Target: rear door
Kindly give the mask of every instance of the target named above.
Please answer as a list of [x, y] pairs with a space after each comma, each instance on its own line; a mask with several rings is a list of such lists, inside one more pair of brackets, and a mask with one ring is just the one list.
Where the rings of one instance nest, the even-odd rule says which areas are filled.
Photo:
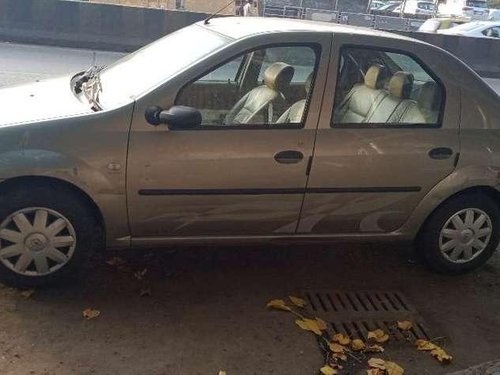
[[[298, 231], [304, 234], [332, 234], [353, 235], [391, 232], [401, 227], [423, 196], [435, 185], [454, 170], [459, 151], [459, 89], [441, 76], [446, 76], [445, 67], [439, 65], [439, 52], [426, 46], [396, 39], [345, 34], [335, 35], [330, 73], [327, 83], [308, 186]], [[378, 119], [386, 117], [388, 121], [376, 122], [366, 120], [355, 123], [343, 121], [343, 117], [339, 115], [353, 90], [362, 86], [367, 69], [373, 65], [377, 65], [382, 73], [376, 84], [380, 94], [387, 95], [398, 90], [395, 86], [397, 80], [390, 82], [393, 75], [404, 76], [413, 83], [406, 86], [401, 98], [388, 97], [382, 105], [370, 108], [369, 97], [353, 102], [350, 110], [354, 112], [372, 111]], [[411, 108], [412, 114], [402, 115], [399, 120], [394, 120], [400, 108]], [[392, 103], [403, 106], [396, 110]]]

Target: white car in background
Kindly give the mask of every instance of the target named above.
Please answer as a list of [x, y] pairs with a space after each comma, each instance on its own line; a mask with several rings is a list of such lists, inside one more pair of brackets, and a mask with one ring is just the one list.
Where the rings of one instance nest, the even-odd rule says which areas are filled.
[[467, 17], [471, 20], [487, 20], [489, 16], [488, 4], [487, 0], [446, 0], [439, 5], [439, 14], [442, 16], [450, 16]]
[[488, 20], [492, 21], [496, 20], [500, 20], [500, 9], [490, 9], [489, 11]]
[[375, 10], [380, 8], [386, 5], [386, 2], [381, 1], [377, 0], [373, 0], [370, 4], [370, 10]]
[[[420, 1], [408, 0], [404, 6], [404, 10], [403, 14], [414, 14], [429, 15], [433, 15], [435, 10], [435, 6], [433, 2], [429, 1]], [[400, 14], [402, 4], [395, 9], [394, 8], [393, 13], [397, 13]]]
[[500, 21], [474, 21], [469, 23], [468, 23], [447, 29], [442, 30], [438, 30], [437, 33], [451, 35], [457, 35], [474, 37], [489, 38], [495, 38], [500, 39]]

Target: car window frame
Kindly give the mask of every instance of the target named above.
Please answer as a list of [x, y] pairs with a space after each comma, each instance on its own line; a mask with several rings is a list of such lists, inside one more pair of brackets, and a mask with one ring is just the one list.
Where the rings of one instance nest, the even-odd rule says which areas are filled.
[[[220, 63], [204, 71], [191, 80], [184, 84], [176, 93], [174, 101], [174, 105], [181, 105], [177, 102], [183, 90], [190, 85], [196, 82], [208, 74], [242, 55], [247, 55], [253, 52], [270, 48], [283, 47], [308, 47], [312, 49], [316, 56], [310, 90], [306, 98], [306, 104], [304, 108], [304, 112], [300, 123], [262, 124], [213, 125], [201, 125], [187, 129], [176, 129], [171, 131], [198, 131], [237, 130], [282, 130], [293, 129], [291, 130], [304, 129], [310, 104], [316, 84], [316, 80], [323, 51], [321, 43], [309, 42], [282, 42], [265, 44], [251, 48], [235, 54], [230, 57], [225, 59]], [[244, 61], [244, 67], [239, 73], [246, 69], [248, 60], [245, 56]]]
[[334, 99], [329, 128], [334, 129], [369, 129], [373, 128], [394, 129], [439, 129], [443, 127], [443, 123], [447, 98], [446, 87], [442, 80], [427, 66], [424, 61], [413, 53], [399, 48], [373, 46], [369, 45], [348, 43], [340, 45], [338, 57], [337, 66], [340, 67], [340, 60], [345, 49], [363, 49], [400, 54], [405, 55], [413, 59], [435, 82], [442, 89], [442, 97], [439, 110], [438, 121], [434, 124], [430, 124], [426, 123], [422, 124], [404, 123], [399, 124], [377, 123], [334, 123], [335, 111], [337, 107], [336, 96], [338, 82], [341, 77], [340, 70], [336, 72], [337, 76], [334, 89]]

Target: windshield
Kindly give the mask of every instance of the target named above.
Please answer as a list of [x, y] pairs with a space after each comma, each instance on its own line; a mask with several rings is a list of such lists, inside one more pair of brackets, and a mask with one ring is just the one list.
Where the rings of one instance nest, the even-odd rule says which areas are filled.
[[99, 102], [104, 108], [115, 106], [133, 99], [171, 77], [183, 69], [198, 61], [203, 57], [218, 49], [228, 42], [221, 36], [198, 25], [193, 25], [170, 34], [147, 46], [125, 57], [107, 68], [100, 74], [102, 90], [99, 97]]

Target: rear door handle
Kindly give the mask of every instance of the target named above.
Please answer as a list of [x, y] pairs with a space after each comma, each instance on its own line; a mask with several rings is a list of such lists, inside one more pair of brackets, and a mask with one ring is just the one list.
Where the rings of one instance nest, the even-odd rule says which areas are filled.
[[431, 149], [428, 153], [429, 157], [433, 159], [438, 159], [438, 160], [442, 159], [446, 159], [450, 158], [453, 154], [453, 150], [447, 147], [439, 147]]
[[275, 154], [274, 159], [279, 163], [285, 164], [289, 164], [298, 163], [303, 160], [304, 156], [302, 152], [293, 150], [284, 150], [286, 151], [277, 152], [279, 153]]

